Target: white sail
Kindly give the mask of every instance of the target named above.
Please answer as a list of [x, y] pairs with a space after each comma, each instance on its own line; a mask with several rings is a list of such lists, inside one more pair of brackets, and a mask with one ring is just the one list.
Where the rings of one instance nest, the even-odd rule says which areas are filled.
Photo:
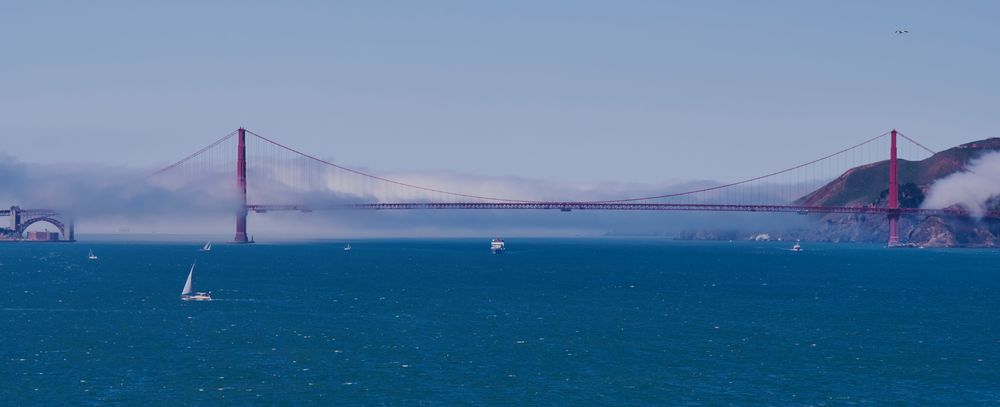
[[191, 294], [193, 290], [192, 285], [193, 273], [195, 266], [195, 264], [193, 263], [188, 276], [182, 292], [181, 295], [186, 295]]
[[204, 251], [210, 251], [211, 249], [211, 242], [207, 242], [202, 249]]

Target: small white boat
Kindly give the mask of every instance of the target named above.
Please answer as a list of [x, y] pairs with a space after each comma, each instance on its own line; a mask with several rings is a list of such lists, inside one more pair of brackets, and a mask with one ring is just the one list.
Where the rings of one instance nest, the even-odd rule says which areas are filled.
[[209, 241], [199, 250], [202, 251], [210, 251], [212, 245], [210, 241]]
[[193, 263], [181, 294], [181, 300], [186, 301], [211, 301], [212, 299], [210, 293], [200, 292], [193, 292], [193, 272], [195, 268], [195, 263]]
[[802, 249], [799, 243], [798, 242], [794, 244], [790, 250], [793, 251], [802, 251]]
[[490, 249], [492, 253], [497, 254], [503, 253], [505, 250], [505, 244], [503, 240], [499, 238], [494, 238], [491, 242], [491, 247]]
[[91, 260], [97, 260], [98, 258], [93, 252], [92, 250], [89, 250], [88, 259]]
[[352, 249], [351, 245], [349, 244], [348, 244], [342, 249], [345, 251], [351, 251]]

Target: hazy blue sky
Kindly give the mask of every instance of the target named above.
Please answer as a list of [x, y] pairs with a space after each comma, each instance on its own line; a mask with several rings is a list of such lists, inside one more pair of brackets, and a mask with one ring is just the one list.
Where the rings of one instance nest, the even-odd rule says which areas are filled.
[[[836, 1], [727, 2], [591, 1], [506, 2], [202, 2], [0, 2], [0, 152], [28, 162], [97, 162], [138, 165], [175, 160], [242, 125], [315, 154], [349, 164], [389, 170], [446, 170], [485, 175], [513, 175], [554, 180], [654, 182], [671, 178], [728, 180], [787, 166], [897, 127], [935, 149], [997, 135], [1000, 128], [1000, 2]], [[912, 31], [906, 36], [892, 34], [898, 27]]]

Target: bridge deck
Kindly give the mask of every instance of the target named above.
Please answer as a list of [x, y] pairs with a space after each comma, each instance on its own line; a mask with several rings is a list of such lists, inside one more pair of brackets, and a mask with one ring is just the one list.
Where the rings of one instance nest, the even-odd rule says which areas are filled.
[[[19, 209], [18, 212], [21, 216], [28, 217], [46, 217], [59, 215], [57, 211], [49, 209]], [[8, 209], [0, 209], [0, 216], [10, 216], [12, 210]]]
[[[583, 210], [599, 210], [682, 211], [753, 212], [796, 213], [803, 214], [822, 213], [867, 214], [889, 215], [893, 214], [924, 216], [973, 217], [970, 212], [960, 209], [937, 209], [869, 207], [770, 205], [711, 204], [622, 203], [608, 202], [518, 202], [484, 203], [469, 202], [459, 203], [367, 203], [324, 205], [282, 205], [256, 204], [248, 205], [248, 210], [260, 213], [271, 211], [299, 211], [306, 212], [318, 210], [443, 210], [447, 209], [460, 210], [476, 209], [483, 210], [558, 210], [562, 211]], [[1000, 218], [1000, 212], [992, 211], [982, 215], [987, 218]]]

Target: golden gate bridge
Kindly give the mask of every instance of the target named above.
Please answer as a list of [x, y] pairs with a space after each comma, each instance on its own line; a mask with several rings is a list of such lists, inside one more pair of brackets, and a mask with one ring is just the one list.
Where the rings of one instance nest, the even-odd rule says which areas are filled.
[[[503, 196], [487, 181], [470, 192], [439, 186], [429, 186], [408, 178], [407, 174], [392, 176], [345, 166], [301, 151], [241, 127], [191, 154], [153, 173], [145, 181], [156, 187], [174, 189], [193, 184], [208, 184], [232, 201], [236, 212], [235, 243], [248, 243], [247, 217], [251, 213], [261, 214], [278, 211], [367, 210], [553, 210], [562, 212], [581, 211], [686, 211], [765, 212], [807, 214], [863, 214], [885, 216], [888, 221], [888, 245], [893, 246], [900, 244], [898, 220], [903, 216], [972, 217], [971, 213], [964, 208], [929, 209], [900, 206], [900, 174], [907, 174], [908, 166], [936, 153], [932, 150], [894, 129], [830, 154], [780, 170], [737, 181], [684, 190], [619, 197], [584, 198]], [[877, 179], [868, 180], [884, 186], [887, 198], [884, 202], [850, 202], [831, 205], [812, 195], [820, 187], [859, 168], [883, 168]], [[66, 232], [55, 211], [34, 209], [19, 212], [32, 215], [11, 223], [21, 233], [31, 222], [48, 221]], [[1000, 212], [985, 212], [982, 217], [1000, 218]]]

